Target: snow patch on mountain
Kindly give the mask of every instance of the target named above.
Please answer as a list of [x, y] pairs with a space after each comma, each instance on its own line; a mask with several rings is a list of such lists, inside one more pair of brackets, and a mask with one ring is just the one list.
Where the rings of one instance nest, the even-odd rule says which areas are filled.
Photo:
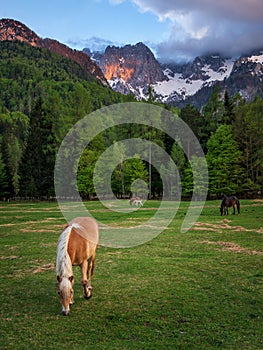
[[263, 50], [260, 55], [254, 55], [248, 58], [249, 61], [257, 63], [263, 64]]
[[154, 90], [158, 96], [162, 96], [163, 103], [172, 95], [175, 94], [180, 95], [182, 99], [184, 99], [189, 96], [192, 96], [200, 89], [205, 86], [210, 86], [217, 81], [222, 81], [229, 77], [233, 68], [234, 64], [234, 59], [228, 59], [217, 71], [213, 70], [209, 64], [206, 64], [202, 67], [200, 67], [201, 72], [204, 79], [193, 79], [192, 75], [186, 77], [181, 73], [174, 73], [169, 69], [165, 69], [164, 73], [167, 78], [167, 81], [158, 82], [153, 85]]
[[230, 58], [223, 57], [215, 53], [211, 55], [199, 56], [190, 62], [179, 64], [175, 62], [158, 62], [149, 48], [141, 42], [135, 45], [126, 45], [122, 47], [108, 46], [104, 52], [92, 52], [88, 49], [84, 49], [100, 67], [112, 89], [126, 95], [133, 94], [138, 100], [149, 99], [149, 87], [153, 89], [153, 96], [157, 101], [181, 108], [189, 103], [199, 109], [206, 104], [212, 93], [216, 84], [220, 87], [222, 96], [227, 90], [230, 96], [234, 96], [238, 93], [248, 101], [252, 101], [257, 96], [263, 96], [262, 88], [263, 76], [263, 50], [255, 50], [240, 57]]

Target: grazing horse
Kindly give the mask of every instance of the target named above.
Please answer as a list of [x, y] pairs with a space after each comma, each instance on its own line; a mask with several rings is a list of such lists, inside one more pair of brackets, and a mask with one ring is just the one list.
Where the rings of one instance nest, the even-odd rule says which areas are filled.
[[240, 203], [237, 197], [235, 196], [229, 196], [231, 197], [224, 196], [221, 203], [220, 209], [221, 217], [223, 214], [228, 215], [228, 208], [233, 207], [234, 212], [232, 213], [235, 214], [235, 211], [236, 207], [239, 215], [240, 213]]
[[139, 197], [132, 197], [130, 200], [130, 206], [136, 205], [135, 206], [141, 207], [143, 206], [142, 199]]
[[82, 277], [81, 281], [83, 286], [85, 298], [90, 298], [92, 294], [91, 278], [93, 274], [95, 258], [99, 235], [97, 222], [93, 218], [87, 217], [79, 217], [72, 220], [64, 229], [59, 238], [57, 246], [56, 271], [58, 284], [58, 292], [61, 304], [62, 304], [62, 315], [69, 315], [70, 309], [70, 305], [73, 304], [73, 287], [74, 283], [73, 270], [72, 266], [80, 266], [82, 273]]

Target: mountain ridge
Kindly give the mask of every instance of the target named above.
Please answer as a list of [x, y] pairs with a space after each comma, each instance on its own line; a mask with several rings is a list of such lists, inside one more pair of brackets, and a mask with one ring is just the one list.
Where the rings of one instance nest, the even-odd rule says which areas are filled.
[[[262, 88], [263, 76], [263, 50], [260, 49], [251, 53], [245, 54], [238, 58], [224, 57], [216, 54], [197, 57], [191, 62], [182, 64], [167, 62], [160, 63], [153, 55], [152, 63], [146, 60], [142, 61], [138, 61], [139, 53], [137, 56], [137, 65], [141, 67], [145, 65], [145, 61], [148, 65], [147, 70], [151, 72], [151, 80], [144, 84], [138, 84], [138, 80], [136, 75], [130, 74], [129, 79], [124, 80], [119, 68], [119, 75], [117, 75], [118, 70], [115, 70], [115, 75], [105, 75], [112, 89], [125, 94], [132, 93], [139, 99], [147, 99], [147, 94], [151, 85], [157, 101], [182, 107], [189, 103], [200, 109], [206, 103], [213, 92], [215, 85], [219, 85], [222, 97], [226, 90], [233, 96], [238, 93], [244, 98], [249, 101], [253, 100], [257, 95], [263, 98]], [[130, 64], [130, 56], [134, 56], [133, 53], [138, 44], [134, 45], [126, 45], [123, 47], [107, 47], [104, 52], [93, 52], [89, 49], [85, 47], [84, 52], [89, 52], [90, 56], [100, 67], [104, 73], [108, 71], [111, 66], [116, 63], [116, 57], [119, 61], [119, 66], [124, 72]], [[140, 48], [152, 54], [150, 50], [145, 44], [141, 44]], [[115, 51], [115, 56], [112, 61], [108, 51]]]
[[34, 47], [39, 47], [48, 49], [50, 51], [73, 60], [79, 64], [85, 69], [94, 77], [99, 81], [105, 86], [108, 86], [108, 83], [98, 65], [93, 62], [88, 55], [87, 55], [82, 51], [72, 49], [56, 40], [48, 38], [42, 38], [37, 35], [34, 31], [29, 28], [24, 24], [16, 20], [6, 18], [0, 19], [0, 41], [19, 41], [24, 42]]
[[81, 51], [72, 49], [56, 40], [48, 38], [43, 39], [21, 22], [5, 18], [0, 21], [0, 41], [22, 41], [34, 47], [40, 47], [75, 61], [81, 66], [92, 76], [98, 80], [101, 84], [125, 95], [133, 94], [139, 100], [148, 99], [150, 91], [156, 101], [181, 108], [189, 103], [199, 109], [204, 106], [212, 94], [215, 86], [218, 85], [223, 96], [226, 90], [231, 97], [238, 93], [247, 101], [251, 101], [257, 96], [263, 97], [263, 50], [259, 49], [237, 58], [223, 57], [219, 55], [209, 55], [197, 57], [191, 62], [183, 64], [159, 62], [148, 46], [140, 42], [134, 45], [114, 46], [107, 46], [104, 52], [92, 52], [89, 48], [85, 48]]

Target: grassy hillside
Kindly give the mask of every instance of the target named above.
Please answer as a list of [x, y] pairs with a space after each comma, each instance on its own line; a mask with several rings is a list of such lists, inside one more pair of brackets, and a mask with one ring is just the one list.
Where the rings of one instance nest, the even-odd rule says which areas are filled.
[[[1, 57], [0, 62], [0, 198], [21, 195], [39, 196], [43, 195], [48, 196], [53, 193], [53, 175], [55, 156], [59, 146], [64, 137], [70, 129], [77, 121], [93, 111], [112, 104], [132, 100], [133, 96], [124, 96], [104, 86], [79, 65], [71, 60], [50, 52], [46, 49], [36, 48], [24, 43], [16, 42], [0, 42]], [[44, 191], [40, 190], [39, 180], [44, 183]], [[25, 174], [30, 174], [30, 178], [24, 178]], [[39, 172], [37, 176], [33, 175], [35, 171]]]

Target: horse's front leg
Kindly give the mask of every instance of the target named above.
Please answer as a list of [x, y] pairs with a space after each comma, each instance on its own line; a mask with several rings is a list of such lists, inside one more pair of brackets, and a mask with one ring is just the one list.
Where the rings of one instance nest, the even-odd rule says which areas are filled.
[[71, 281], [72, 285], [72, 294], [70, 302], [70, 305], [73, 305], [74, 303], [74, 288], [73, 290], [74, 282], [74, 278], [72, 278], [72, 283]]
[[92, 277], [89, 277], [90, 264], [89, 261], [84, 261], [81, 267], [82, 271], [82, 282], [84, 293], [84, 297], [88, 299], [89, 297], [90, 299], [92, 295], [91, 278]]

